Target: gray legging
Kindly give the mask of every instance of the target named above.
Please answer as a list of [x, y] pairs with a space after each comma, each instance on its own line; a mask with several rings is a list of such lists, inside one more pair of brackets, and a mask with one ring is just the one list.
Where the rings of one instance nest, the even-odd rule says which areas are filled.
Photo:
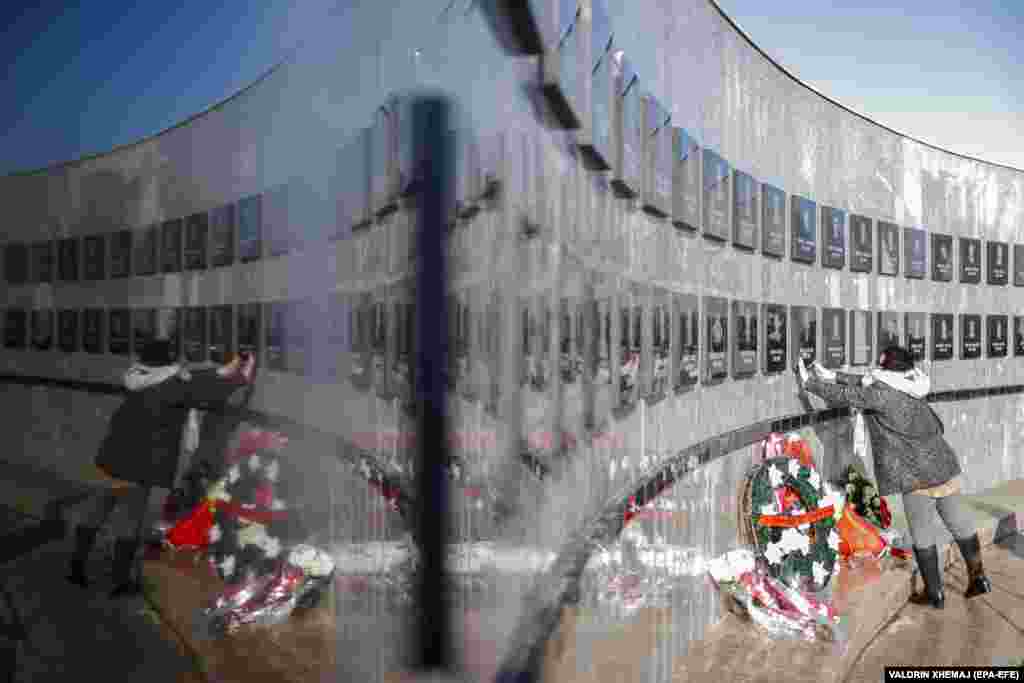
[[959, 493], [940, 498], [936, 498], [914, 493], [909, 493], [902, 496], [905, 512], [914, 546], [922, 549], [938, 545], [942, 538], [940, 519], [955, 539], [965, 539], [976, 533], [975, 521], [970, 514]]
[[114, 515], [112, 529], [116, 537], [125, 539], [134, 538], [139, 531], [142, 523], [148, 512], [148, 502], [151, 489], [147, 487], [131, 487], [113, 491], [106, 491], [88, 502], [87, 509], [83, 511], [81, 522], [85, 527], [102, 528], [118, 507], [120, 514]]

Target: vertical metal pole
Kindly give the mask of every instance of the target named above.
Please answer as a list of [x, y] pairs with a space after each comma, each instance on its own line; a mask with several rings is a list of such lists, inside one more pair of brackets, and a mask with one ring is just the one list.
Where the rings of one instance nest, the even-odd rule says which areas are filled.
[[418, 411], [417, 445], [418, 449], [416, 537], [420, 560], [416, 618], [416, 635], [418, 639], [417, 666], [420, 670], [446, 672], [451, 666], [450, 615], [446, 598], [445, 560], [448, 528], [448, 488], [446, 465], [448, 459], [447, 390], [444, 373], [447, 363], [446, 335], [448, 331], [446, 241], [445, 227], [453, 197], [453, 151], [450, 146], [450, 103], [440, 95], [418, 97], [413, 109], [416, 166], [422, 170], [424, 182], [418, 199], [417, 264], [417, 307], [416, 379]]

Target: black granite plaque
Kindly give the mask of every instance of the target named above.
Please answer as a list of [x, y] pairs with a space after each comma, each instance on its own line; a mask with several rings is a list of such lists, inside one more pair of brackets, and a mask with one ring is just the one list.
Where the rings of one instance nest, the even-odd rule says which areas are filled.
[[698, 232], [701, 220], [700, 202], [701, 198], [701, 149], [685, 129], [673, 128], [674, 169], [673, 174], [673, 224], [678, 228]]
[[27, 283], [29, 278], [29, 255], [27, 245], [20, 243], [7, 244], [4, 250], [4, 272], [7, 283], [13, 285], [19, 285]]
[[846, 327], [846, 313], [843, 309], [835, 308], [823, 308], [822, 313], [822, 329], [823, 365], [828, 368], [837, 369], [846, 365], [846, 348], [847, 344]]
[[82, 242], [83, 246], [83, 279], [87, 281], [96, 281], [106, 279], [106, 252], [105, 235], [91, 235], [83, 238]]
[[953, 236], [931, 233], [930, 237], [932, 249], [932, 280], [942, 282], [951, 282], [953, 279]]
[[840, 269], [845, 268], [846, 245], [845, 222], [845, 212], [834, 207], [822, 206], [820, 211], [822, 254], [822, 267]]
[[111, 309], [108, 315], [108, 325], [109, 333], [108, 346], [110, 354], [121, 355], [128, 355], [131, 351], [132, 327], [132, 311], [128, 309]]
[[262, 241], [262, 195], [254, 195], [239, 200], [237, 213], [238, 223], [238, 260], [244, 263], [257, 260], [261, 257]]
[[239, 304], [236, 309], [236, 317], [238, 340], [237, 344], [239, 353], [248, 353], [258, 355], [261, 348], [262, 332], [262, 308], [260, 303]]
[[80, 277], [79, 266], [79, 239], [74, 237], [58, 240], [58, 280], [66, 282], [71, 282], [78, 281]]
[[111, 279], [130, 277], [132, 273], [131, 266], [133, 239], [133, 232], [129, 230], [121, 230], [111, 234], [108, 241], [110, 256], [110, 275]]
[[1009, 243], [989, 241], [987, 244], [987, 283], [990, 285], [1003, 286], [1008, 284], [1008, 274], [1010, 266], [1009, 261]]
[[[314, 301], [310, 300], [288, 301], [285, 307], [284, 348], [285, 360], [284, 365], [287, 372], [298, 375], [308, 375], [310, 368], [312, 337], [311, 331], [316, 311]], [[386, 308], [382, 301], [379, 307], [377, 324], [378, 328], [375, 332], [375, 358], [379, 358], [386, 350], [387, 331]], [[379, 371], [375, 374], [379, 380], [384, 377], [384, 373]], [[377, 351], [378, 346], [382, 351]]]
[[1019, 287], [1024, 287], [1024, 244], [1013, 244], [1013, 260], [1014, 276], [1013, 285]]
[[59, 310], [57, 317], [58, 331], [58, 346], [60, 351], [67, 353], [73, 353], [78, 351], [79, 347], [79, 311], [70, 309]]
[[287, 338], [287, 302], [274, 302], [265, 304], [265, 310], [267, 319], [266, 324], [265, 349], [266, 367], [271, 370], [282, 372], [286, 371], [285, 360], [285, 346]]
[[674, 388], [677, 393], [685, 392], [700, 381], [699, 367], [699, 350], [701, 331], [699, 313], [699, 299], [696, 295], [675, 294], [673, 298], [673, 314], [676, 333], [674, 337], [676, 347], [674, 370]]
[[133, 353], [137, 355], [140, 354], [147, 343], [155, 338], [157, 334], [158, 325], [157, 320], [157, 310], [152, 308], [146, 309], [133, 309], [131, 313], [132, 339], [131, 341]]
[[864, 366], [869, 365], [873, 362], [872, 343], [874, 338], [873, 333], [872, 316], [869, 311], [859, 310], [850, 311], [849, 319], [850, 331], [850, 362], [852, 366]]
[[630, 409], [635, 405], [639, 397], [643, 339], [644, 312], [639, 297], [631, 292], [621, 296], [619, 303], [620, 326], [619, 363], [619, 396], [618, 405], [619, 409]]
[[82, 314], [82, 350], [87, 353], [96, 354], [101, 354], [105, 352], [104, 337], [105, 310], [101, 309], [85, 309]]
[[209, 231], [209, 265], [214, 268], [232, 265], [234, 261], [235, 227], [236, 208], [234, 203], [216, 208], [211, 211]]
[[669, 124], [670, 115], [653, 96], [644, 96], [644, 158], [642, 192], [642, 207], [648, 213], [657, 217], [664, 217], [670, 214], [672, 209], [673, 163], [673, 150], [672, 129]]
[[895, 345], [903, 346], [901, 323], [901, 314], [890, 312], [878, 312], [878, 335], [877, 354], [881, 354], [887, 347]]
[[899, 227], [892, 223], [884, 221], [877, 221], [878, 237], [878, 271], [880, 275], [894, 276], [898, 275], [900, 259], [899, 242]]
[[729, 164], [716, 153], [706, 148], [703, 153], [703, 204], [704, 210], [703, 223], [703, 235], [722, 241], [729, 239], [730, 230], [729, 215], [729, 194], [730, 171]]
[[757, 184], [753, 177], [740, 171], [734, 171], [733, 236], [733, 244], [739, 247], [750, 250], [756, 250], [758, 243], [757, 225], [758, 215], [758, 198], [759, 194]]
[[817, 255], [816, 242], [815, 202], [800, 196], [795, 195], [791, 196], [791, 230], [792, 236], [791, 240], [792, 248], [791, 258], [795, 261], [814, 264]]
[[793, 344], [792, 348], [794, 365], [801, 360], [811, 363], [817, 359], [817, 311], [814, 307], [794, 306], [791, 309], [791, 320]]
[[1008, 356], [1008, 317], [1005, 315], [988, 315], [986, 323], [987, 331], [987, 356], [995, 358]]
[[932, 354], [930, 358], [934, 361], [951, 360], [954, 356], [954, 316], [950, 314], [931, 314]]
[[33, 309], [31, 316], [31, 345], [34, 350], [45, 351], [51, 349], [53, 345], [54, 331], [54, 315], [52, 309]]
[[612, 130], [614, 99], [614, 76], [611, 62], [613, 58], [610, 51], [595, 52], [596, 61], [591, 76], [591, 127], [589, 144], [584, 146], [584, 160], [590, 170], [605, 171], [610, 170], [613, 162], [613, 146]]
[[785, 216], [786, 196], [785, 192], [778, 188], [764, 183], [762, 187], [762, 252], [767, 255], [784, 259], [786, 248], [786, 220]]
[[926, 234], [924, 230], [912, 228], [904, 228], [905, 262], [905, 277], [912, 279], [923, 279], [927, 273], [927, 261]]
[[[397, 148], [396, 143], [396, 122], [388, 106], [378, 106], [374, 113], [371, 138], [370, 175], [370, 192], [371, 210], [377, 215], [389, 214], [397, 208], [398, 188]], [[282, 246], [290, 250], [295, 245], [287, 244]]]
[[705, 364], [704, 383], [709, 384], [718, 383], [728, 376], [729, 326], [729, 301], [723, 298], [711, 297], [704, 297], [704, 313], [706, 334], [705, 343]]
[[672, 343], [672, 303], [670, 294], [663, 290], [655, 290], [652, 300], [651, 317], [651, 379], [648, 394], [650, 400], [660, 399], [668, 394], [671, 383]]
[[182, 219], [172, 219], [164, 222], [161, 227], [161, 273], [176, 273], [182, 271], [182, 259], [183, 223]]
[[1024, 356], [1024, 316], [1013, 316], [1014, 334], [1014, 356], [1019, 357]]
[[757, 303], [732, 301], [732, 311], [734, 336], [733, 351], [733, 376], [737, 378], [746, 377], [756, 374], [758, 362], [758, 341], [759, 337], [758, 312]]
[[32, 278], [35, 283], [49, 283], [53, 281], [54, 277], [54, 243], [51, 241], [46, 241], [33, 244], [31, 248], [32, 272]]
[[617, 142], [615, 160], [612, 171], [611, 184], [617, 195], [621, 197], [633, 197], [638, 194], [642, 180], [642, 133], [641, 88], [636, 74], [628, 59], [622, 58], [618, 66], [622, 94], [617, 103], [618, 118], [616, 128]]
[[182, 309], [168, 307], [156, 309], [156, 332], [158, 337], [169, 340], [172, 350], [172, 354], [176, 359], [182, 356], [184, 318]]
[[190, 215], [187, 219], [185, 226], [184, 251], [184, 270], [204, 270], [207, 266], [208, 213], [202, 212]]
[[327, 299], [327, 333], [325, 342], [325, 372], [336, 381], [348, 379], [351, 364], [351, 338], [350, 329], [351, 309], [349, 297], [345, 292], [330, 292]]
[[232, 306], [228, 305], [210, 307], [208, 312], [209, 356], [211, 361], [221, 364], [228, 362], [233, 354], [234, 350], [233, 332], [234, 322], [234, 314]]
[[851, 214], [849, 218], [850, 228], [850, 271], [871, 273], [873, 269], [873, 239], [872, 220], [864, 216]]
[[158, 267], [159, 242], [160, 230], [159, 226], [152, 226], [136, 232], [134, 239], [134, 251], [133, 273], [137, 276], [147, 276], [156, 274]]
[[188, 307], [183, 310], [183, 350], [185, 358], [188, 362], [205, 362], [207, 358], [206, 323], [206, 309], [199, 307]]
[[975, 284], [980, 283], [981, 273], [981, 240], [972, 238], [960, 238], [960, 283]]
[[285, 255], [292, 251], [294, 247], [289, 224], [289, 186], [285, 184], [273, 188], [264, 193], [261, 207], [263, 232], [266, 256], [277, 257]]
[[4, 338], [4, 342], [5, 348], [12, 349], [25, 349], [28, 329], [28, 318], [27, 313], [24, 309], [10, 308], [5, 311]]
[[981, 315], [975, 314], [961, 314], [960, 319], [961, 341], [961, 359], [976, 359], [981, 357], [982, 347], [982, 328]]
[[926, 358], [927, 342], [926, 338], [927, 324], [927, 315], [923, 313], [907, 313], [905, 316], [905, 336], [906, 338], [905, 347], [912, 355], [917, 362]]
[[764, 346], [765, 350], [764, 359], [764, 374], [775, 374], [785, 371], [787, 364], [787, 341], [788, 337], [787, 310], [785, 305], [765, 304], [762, 309], [765, 329]]

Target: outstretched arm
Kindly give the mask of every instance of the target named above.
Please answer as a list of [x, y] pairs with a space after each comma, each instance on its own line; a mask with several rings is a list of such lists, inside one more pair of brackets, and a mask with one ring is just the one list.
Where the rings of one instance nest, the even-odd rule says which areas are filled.
[[182, 368], [178, 364], [162, 367], [151, 367], [135, 364], [123, 375], [123, 383], [129, 391], [138, 391], [161, 383], [178, 374]]
[[859, 381], [854, 385], [826, 382], [813, 375], [805, 384], [806, 390], [822, 398], [832, 404], [847, 405], [855, 408], [873, 410], [881, 410], [885, 403], [883, 394], [877, 386], [861, 386]]

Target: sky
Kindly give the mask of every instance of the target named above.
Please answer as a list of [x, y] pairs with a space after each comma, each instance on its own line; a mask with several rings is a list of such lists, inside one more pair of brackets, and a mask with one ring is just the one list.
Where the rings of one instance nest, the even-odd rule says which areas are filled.
[[[216, 0], [161, 3], [112, 0], [88, 3], [33, 3], [27, 8], [15, 0], [0, 5], [0, 174], [34, 169], [112, 149], [164, 130], [237, 92], [288, 56], [306, 40], [325, 40], [331, 19], [338, 20], [340, 0]], [[1024, 63], [1024, 4], [1016, 0], [975, 0], [968, 8], [953, 0], [831, 0], [788, 0], [766, 4], [763, 0], [719, 0], [719, 5], [769, 55], [797, 77], [838, 102], [900, 132], [956, 152], [1024, 169], [1024, 89], [1019, 65]]]

